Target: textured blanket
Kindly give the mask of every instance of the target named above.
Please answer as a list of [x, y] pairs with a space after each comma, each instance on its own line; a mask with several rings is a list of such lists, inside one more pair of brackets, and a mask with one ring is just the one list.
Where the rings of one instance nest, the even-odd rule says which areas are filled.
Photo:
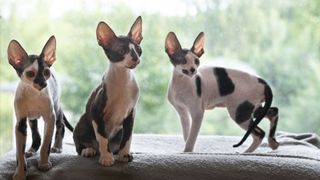
[[[64, 152], [61, 154], [51, 154], [52, 169], [46, 172], [42, 172], [37, 169], [37, 163], [38, 155], [27, 159], [28, 167], [28, 180], [86, 180], [90, 179], [99, 180], [105, 179], [116, 180], [120, 180], [157, 179], [162, 180], [171, 179], [175, 180], [202, 179], [222, 179], [226, 180], [230, 179], [261, 180], [310, 180], [308, 179], [320, 180], [320, 140], [317, 135], [310, 133], [301, 134], [279, 133], [276, 135], [280, 145], [278, 150], [272, 151], [265, 142], [253, 153], [242, 153], [250, 143], [250, 140], [239, 148], [232, 148], [232, 145], [237, 143], [241, 137], [211, 136], [199, 136], [193, 153], [182, 153], [184, 145], [182, 136], [154, 135], [133, 135], [132, 153], [134, 157], [133, 162], [127, 163], [116, 162], [114, 166], [110, 167], [101, 167], [98, 162], [98, 157], [92, 158], [85, 158], [77, 156], [71, 138], [64, 145]], [[15, 169], [15, 152], [12, 151], [0, 158], [0, 179], [11, 179]]]

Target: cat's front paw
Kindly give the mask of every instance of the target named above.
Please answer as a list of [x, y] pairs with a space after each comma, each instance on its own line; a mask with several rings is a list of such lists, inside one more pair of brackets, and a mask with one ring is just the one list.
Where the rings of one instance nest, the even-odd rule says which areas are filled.
[[54, 147], [52, 147], [50, 151], [52, 153], [62, 153], [62, 148]]
[[99, 163], [103, 166], [108, 167], [113, 165], [114, 164], [114, 160], [111, 154], [109, 155], [100, 156]]
[[115, 160], [122, 162], [130, 162], [134, 159], [133, 158], [132, 154], [126, 154], [124, 155], [119, 155], [117, 159]]
[[96, 154], [96, 150], [90, 147], [88, 148], [86, 148], [81, 151], [81, 156], [84, 157], [94, 157]]
[[25, 153], [25, 157], [28, 158], [33, 156], [36, 155], [36, 151], [32, 148], [31, 148]]
[[190, 147], [186, 146], [183, 152], [192, 152], [193, 151], [193, 147]]
[[51, 169], [52, 165], [50, 161], [49, 161], [45, 163], [40, 163], [39, 161], [38, 168], [41, 172], [42, 171], [49, 171], [47, 170]]

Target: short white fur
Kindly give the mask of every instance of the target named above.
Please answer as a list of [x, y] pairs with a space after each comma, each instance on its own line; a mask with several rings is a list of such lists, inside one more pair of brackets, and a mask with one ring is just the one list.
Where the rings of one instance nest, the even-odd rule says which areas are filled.
[[[258, 77], [240, 71], [229, 69], [225, 69], [227, 74], [232, 80], [235, 87], [233, 92], [225, 96], [219, 95], [219, 85], [214, 74], [214, 66], [208, 66], [198, 67], [194, 62], [201, 57], [204, 52], [204, 33], [199, 34], [190, 50], [182, 49], [180, 44], [174, 33], [170, 32], [167, 36], [165, 43], [165, 49], [171, 60], [174, 66], [172, 77], [168, 89], [168, 100], [173, 105], [179, 116], [181, 122], [185, 144], [184, 152], [189, 152], [193, 151], [194, 147], [201, 125], [205, 110], [217, 107], [226, 107], [231, 118], [236, 121], [236, 116], [237, 110], [241, 103], [248, 102], [254, 106], [253, 112], [262, 105], [265, 100], [265, 85], [259, 81]], [[252, 132], [253, 140], [251, 146], [244, 152], [253, 152], [260, 144], [263, 139]], [[252, 113], [247, 120], [239, 124], [243, 129], [247, 130], [254, 115]], [[275, 149], [279, 146], [271, 132], [269, 139], [269, 144], [272, 149]], [[186, 62], [181, 63], [176, 61], [175, 58], [179, 53], [184, 54]], [[275, 120], [277, 120], [277, 114], [269, 117], [272, 127], [276, 125]], [[196, 84], [196, 77], [201, 83], [198, 88]], [[195, 68], [195, 73], [191, 74], [191, 68]], [[258, 127], [256, 129], [259, 133], [263, 134]], [[201, 95], [198, 94], [201, 89]]]

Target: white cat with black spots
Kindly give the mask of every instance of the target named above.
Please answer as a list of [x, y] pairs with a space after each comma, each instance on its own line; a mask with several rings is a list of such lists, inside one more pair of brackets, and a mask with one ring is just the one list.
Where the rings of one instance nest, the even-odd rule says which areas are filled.
[[233, 147], [239, 147], [251, 133], [253, 139], [252, 143], [245, 152], [252, 152], [260, 145], [265, 134], [263, 130], [256, 125], [265, 117], [269, 118], [271, 126], [268, 139], [269, 145], [272, 149], [276, 149], [278, 144], [274, 137], [275, 132], [278, 119], [278, 109], [271, 106], [273, 95], [270, 87], [265, 81], [260, 78], [241, 71], [219, 67], [209, 66], [199, 66], [200, 62], [200, 58], [204, 52], [204, 43], [205, 37], [202, 31], [195, 40], [191, 49], [183, 49], [174, 33], [170, 32], [167, 36], [165, 42], [165, 50], [169, 57], [171, 62], [174, 66], [173, 71], [172, 78], [169, 84], [168, 95], [169, 102], [173, 105], [179, 116], [182, 126], [184, 140], [186, 141], [184, 152], [189, 152], [193, 151], [202, 121], [205, 110], [219, 107], [223, 107], [227, 108], [229, 115], [239, 126], [247, 131], [245, 135], [239, 143]]

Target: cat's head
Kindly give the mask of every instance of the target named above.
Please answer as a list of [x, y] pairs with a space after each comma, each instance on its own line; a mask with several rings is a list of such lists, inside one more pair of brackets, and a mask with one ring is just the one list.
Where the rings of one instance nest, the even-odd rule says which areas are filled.
[[47, 81], [51, 75], [50, 66], [55, 62], [56, 58], [56, 40], [54, 36], [51, 36], [45, 45], [40, 55], [28, 55], [27, 53], [19, 43], [18, 41], [12, 40], [9, 44], [7, 52], [9, 62], [13, 67], [16, 71], [21, 80], [28, 85], [40, 91], [47, 86]]
[[198, 68], [200, 64], [200, 60], [199, 59], [202, 55], [204, 52], [204, 34], [203, 32], [199, 33], [199, 34], [195, 40], [191, 49], [183, 49], [180, 44], [174, 32], [169, 32], [166, 38], [165, 43], [165, 50], [169, 57], [171, 62], [174, 66], [175, 70], [176, 70], [180, 73], [185, 75], [191, 77], [197, 73], [197, 68]]
[[142, 53], [141, 49], [140, 44], [143, 38], [142, 35], [142, 20], [140, 16], [135, 20], [129, 32], [126, 36], [117, 36], [109, 26], [106, 22], [100, 22], [97, 27], [96, 34], [99, 45], [103, 48], [106, 55], [110, 61], [112, 63], [117, 66], [124, 68], [134, 69], [140, 62], [140, 57]]

